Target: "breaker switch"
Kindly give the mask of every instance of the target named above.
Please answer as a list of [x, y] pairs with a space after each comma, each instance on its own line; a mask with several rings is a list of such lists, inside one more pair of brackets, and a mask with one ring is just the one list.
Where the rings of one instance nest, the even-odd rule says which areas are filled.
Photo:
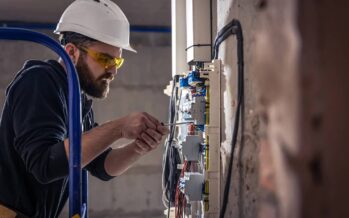
[[203, 141], [203, 139], [202, 135], [187, 135], [185, 141], [182, 142], [182, 152], [184, 156], [184, 158], [188, 161], [199, 161], [202, 154], [202, 149], [201, 149]]
[[204, 175], [200, 173], [196, 172], [184, 172], [184, 177], [180, 178], [180, 182], [179, 187], [181, 191], [185, 194], [187, 199], [189, 202], [194, 201], [199, 201], [203, 200], [203, 193], [205, 181], [204, 180]]

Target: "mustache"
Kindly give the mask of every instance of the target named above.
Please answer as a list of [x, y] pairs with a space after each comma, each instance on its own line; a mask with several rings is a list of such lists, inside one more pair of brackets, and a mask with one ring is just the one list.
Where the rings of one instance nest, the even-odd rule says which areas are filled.
[[114, 78], [114, 74], [113, 74], [109, 72], [106, 72], [99, 77], [98, 78], [97, 80], [101, 80], [106, 79], [113, 80]]

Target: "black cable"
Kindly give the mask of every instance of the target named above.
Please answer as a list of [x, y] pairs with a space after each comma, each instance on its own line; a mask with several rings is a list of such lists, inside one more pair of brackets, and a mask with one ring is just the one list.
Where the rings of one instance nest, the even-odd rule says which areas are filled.
[[185, 49], [185, 51], [187, 51], [191, 48], [195, 47], [199, 47], [210, 46], [212, 49], [212, 44], [194, 44], [190, 46]]
[[237, 33], [238, 25], [241, 28], [240, 22], [238, 20], [234, 19], [233, 20], [221, 29], [218, 33], [214, 43], [214, 47], [212, 55], [212, 59], [217, 59], [218, 57], [219, 45], [229, 36]]
[[[168, 207], [168, 213], [167, 215], [169, 218], [170, 212], [171, 203], [175, 201], [175, 197], [176, 185], [179, 178], [180, 174], [177, 169], [177, 164], [181, 163], [180, 155], [177, 149], [173, 144], [175, 132], [175, 128], [173, 125], [169, 125], [170, 133], [166, 141], [165, 146], [165, 151], [163, 157], [163, 170], [162, 174], [163, 202], [165, 207]], [[179, 76], [175, 76], [173, 80], [173, 84], [171, 94], [169, 106], [169, 123], [174, 123], [176, 118], [177, 108], [176, 101], [177, 103], [178, 88], [175, 86], [179, 79]]]
[[241, 114], [241, 109], [243, 104], [244, 98], [244, 76], [243, 43], [243, 37], [241, 25], [239, 21], [234, 19], [221, 29], [218, 33], [214, 43], [214, 49], [212, 54], [213, 60], [218, 58], [219, 47], [222, 42], [231, 35], [236, 35], [237, 41], [237, 46], [238, 68], [238, 85], [237, 96], [238, 102], [237, 109], [235, 115], [232, 140], [231, 145], [231, 156], [229, 161], [227, 178], [224, 189], [223, 198], [223, 203], [220, 214], [220, 218], [224, 218], [229, 198], [230, 187], [232, 174], [234, 154], [235, 151], [238, 134], [240, 119], [242, 119]]
[[[169, 184], [169, 180], [168, 180], [170, 172], [169, 172], [171, 164], [170, 162], [171, 158], [170, 147], [172, 143], [173, 136], [172, 135], [172, 131], [173, 133], [171, 126], [170, 127], [170, 133], [166, 141], [165, 146], [165, 150], [163, 158], [163, 170], [162, 177], [163, 175], [162, 181], [163, 185], [163, 197], [164, 205], [167, 206], [168, 202], [170, 202], [168, 194]], [[174, 77], [173, 83], [169, 105], [169, 123], [172, 123], [174, 118], [174, 112], [175, 114], [174, 107], [175, 87], [175, 79]]]

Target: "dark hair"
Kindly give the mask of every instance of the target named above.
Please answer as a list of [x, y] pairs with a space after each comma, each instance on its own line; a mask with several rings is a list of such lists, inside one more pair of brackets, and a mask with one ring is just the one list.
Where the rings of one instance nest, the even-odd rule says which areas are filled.
[[77, 46], [85, 46], [83, 47], [89, 46], [95, 42], [97, 42], [97, 40], [91, 38], [78, 33], [72, 32], [64, 32], [60, 34], [59, 39], [61, 45], [65, 45], [69, 43], [71, 43]]

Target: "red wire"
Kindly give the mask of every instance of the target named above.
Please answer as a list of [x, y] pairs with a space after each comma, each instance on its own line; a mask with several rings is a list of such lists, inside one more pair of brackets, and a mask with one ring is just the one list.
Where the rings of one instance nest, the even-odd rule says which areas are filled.
[[[186, 199], [184, 193], [182, 193], [179, 189], [179, 185], [180, 181], [178, 181], [177, 184], [176, 188], [175, 203], [175, 217], [178, 218], [183, 218], [183, 214], [184, 208], [183, 208], [186, 204]], [[180, 178], [183, 178], [185, 172], [188, 171], [187, 167], [190, 166], [187, 161], [184, 161], [182, 170], [181, 171]]]

